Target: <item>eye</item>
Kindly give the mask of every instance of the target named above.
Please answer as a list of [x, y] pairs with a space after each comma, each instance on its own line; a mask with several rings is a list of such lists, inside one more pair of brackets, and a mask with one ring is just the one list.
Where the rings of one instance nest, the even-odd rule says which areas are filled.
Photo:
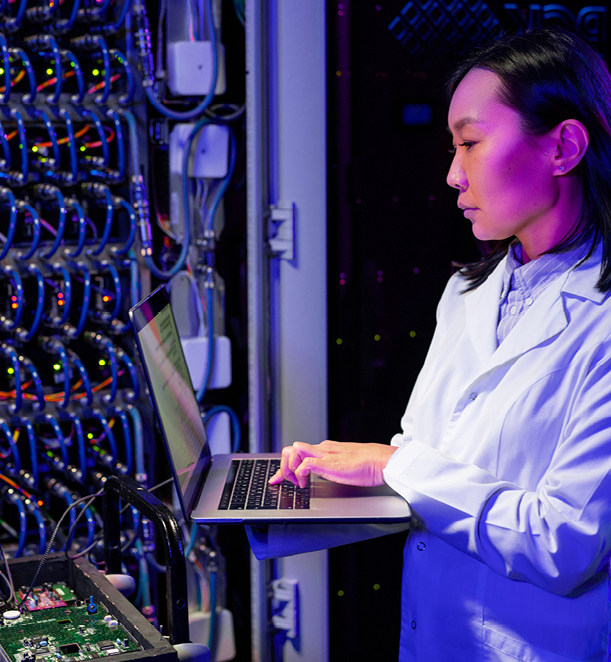
[[457, 146], [453, 146], [450, 150], [448, 150], [450, 154], [455, 154], [457, 150], [457, 147], [466, 147], [467, 151], [468, 150], [476, 143], [473, 141], [464, 141], [463, 143], [459, 143]]

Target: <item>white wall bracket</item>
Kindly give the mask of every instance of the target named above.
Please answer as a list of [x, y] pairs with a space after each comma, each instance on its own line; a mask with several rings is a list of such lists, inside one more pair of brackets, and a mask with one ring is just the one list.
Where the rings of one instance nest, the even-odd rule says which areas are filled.
[[272, 621], [273, 625], [276, 629], [286, 631], [286, 636], [290, 639], [297, 639], [299, 631], [299, 600], [298, 602], [299, 590], [298, 581], [293, 579], [280, 578], [272, 581]]
[[270, 207], [270, 215], [268, 231], [268, 241], [274, 257], [286, 260], [295, 260], [295, 202], [280, 202]]

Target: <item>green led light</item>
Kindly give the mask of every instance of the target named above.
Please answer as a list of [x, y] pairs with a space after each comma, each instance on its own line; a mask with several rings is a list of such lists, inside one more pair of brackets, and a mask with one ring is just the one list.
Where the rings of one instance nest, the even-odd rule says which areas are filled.
[[7, 370], [7, 371], [9, 375], [13, 375], [15, 371], [14, 372], [14, 368], [10, 367]]
[[49, 75], [49, 76], [53, 74], [53, 69], [50, 68], [46, 70], [47, 75]]
[[86, 148], [85, 146], [81, 146], [80, 149], [80, 151], [84, 152], [85, 150], [86, 152]]
[[344, 595], [344, 591], [343, 590], [339, 590], [337, 593], [338, 596], [342, 597]]
[[416, 336], [416, 332], [414, 331], [410, 331], [409, 335], [411, 336], [409, 337], [413, 337], [412, 338]]
[[4, 69], [2, 68], [0, 68], [0, 75], [3, 75], [4, 73]]
[[380, 585], [378, 584], [374, 584], [373, 587], [374, 590], [376, 591], [380, 589]]
[[94, 437], [92, 433], [88, 433], [87, 436], [88, 439], [93, 439]]
[[374, 337], [375, 342], [376, 341], [379, 341], [381, 338], [382, 337], [378, 334], [377, 333]]
[[56, 362], [53, 366], [54, 370], [59, 371], [61, 368], [61, 364], [57, 363]]
[[105, 366], [106, 364], [106, 360], [102, 359], [99, 360], [99, 365], [101, 366]]
[[98, 69], [94, 69], [92, 72], [92, 73], [94, 76], [98, 76], [100, 72], [99, 71]]
[[38, 151], [38, 147], [37, 146], [33, 146], [32, 148], [32, 152], [36, 152]]
[[343, 341], [341, 340], [343, 339], [339, 338], [336, 341], [337, 345], [341, 345]]

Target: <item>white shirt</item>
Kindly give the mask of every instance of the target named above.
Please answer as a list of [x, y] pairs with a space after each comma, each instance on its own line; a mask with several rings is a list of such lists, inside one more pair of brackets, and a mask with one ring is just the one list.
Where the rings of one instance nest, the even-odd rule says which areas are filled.
[[546, 253], [537, 259], [522, 264], [522, 246], [516, 239], [509, 248], [505, 262], [500, 300], [499, 321], [497, 331], [497, 338], [499, 346], [517, 324], [519, 320], [536, 299], [554, 279], [566, 271], [581, 258], [585, 256], [586, 252], [583, 245], [566, 252], [556, 253]]
[[496, 335], [505, 259], [478, 290], [460, 295], [465, 283], [458, 275], [451, 279], [439, 305], [437, 329], [402, 422], [403, 432], [391, 441], [399, 447], [384, 470], [387, 483], [408, 500], [419, 523], [409, 535], [405, 553], [400, 662], [492, 661], [563, 662], [570, 660], [606, 661], [609, 636], [608, 562], [611, 542], [611, 298], [594, 289], [600, 272], [600, 249], [587, 262], [555, 279], [539, 296], [499, 347]]

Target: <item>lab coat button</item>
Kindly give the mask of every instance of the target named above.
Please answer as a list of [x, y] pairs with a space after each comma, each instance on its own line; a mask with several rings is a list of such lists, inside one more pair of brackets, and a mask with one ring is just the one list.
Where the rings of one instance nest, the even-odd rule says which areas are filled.
[[411, 624], [412, 629], [416, 629], [416, 622], [414, 621], [412, 621]]
[[530, 297], [529, 297], [525, 300], [525, 304], [530, 306], [533, 303], [533, 299]]
[[424, 542], [419, 542], [417, 545], [417, 549], [421, 551], [423, 551], [424, 550], [426, 546]]
[[511, 307], [510, 312], [511, 315], [515, 315], [517, 312], [517, 308], [515, 305]]
[[469, 395], [470, 400], [474, 401], [477, 397], [477, 393], [473, 392]]

